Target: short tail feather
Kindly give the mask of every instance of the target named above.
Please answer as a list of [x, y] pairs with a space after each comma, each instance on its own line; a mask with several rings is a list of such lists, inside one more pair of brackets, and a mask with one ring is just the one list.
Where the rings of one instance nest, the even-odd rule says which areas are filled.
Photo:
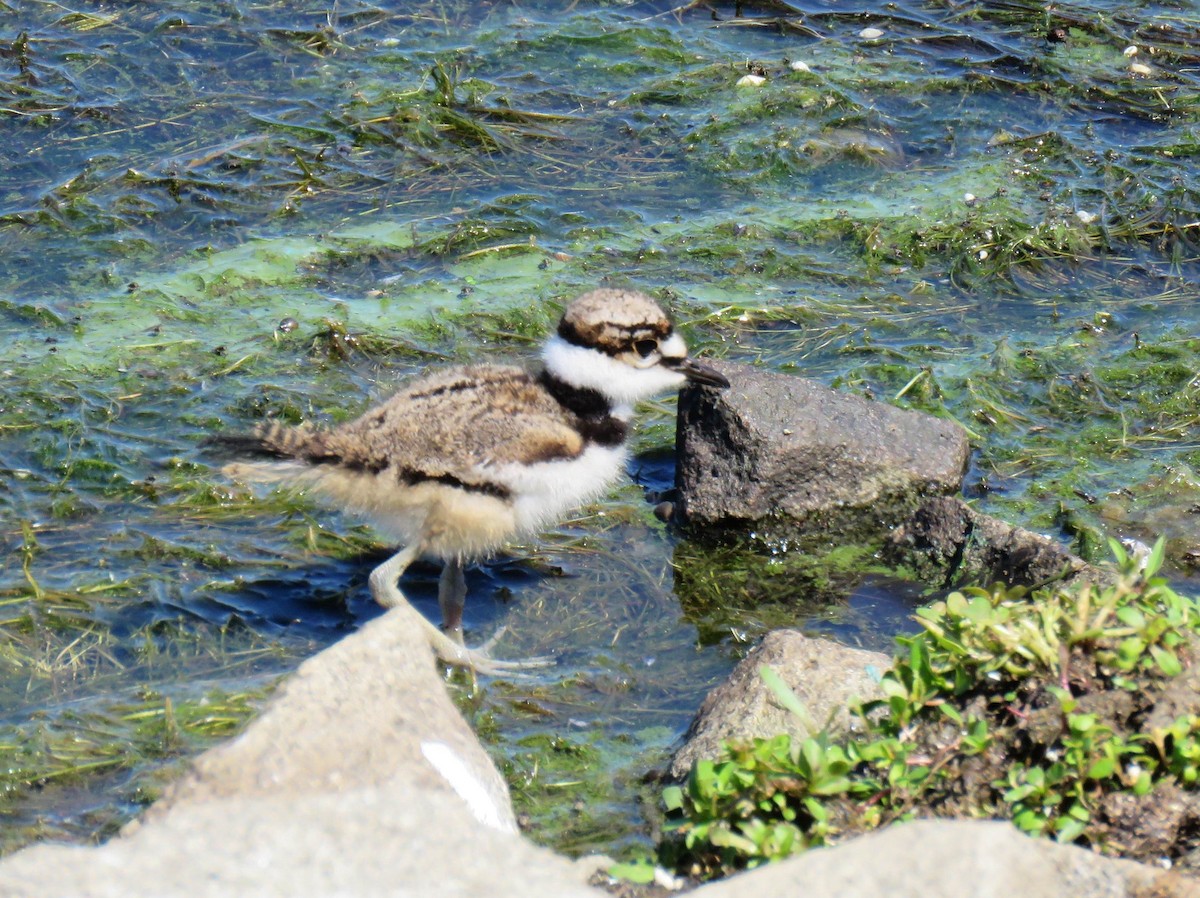
[[319, 441], [320, 433], [308, 425], [292, 426], [276, 421], [269, 421], [261, 424], [248, 433], [225, 433], [213, 435], [204, 444], [241, 456], [283, 459], [310, 459], [319, 448], [314, 444]]

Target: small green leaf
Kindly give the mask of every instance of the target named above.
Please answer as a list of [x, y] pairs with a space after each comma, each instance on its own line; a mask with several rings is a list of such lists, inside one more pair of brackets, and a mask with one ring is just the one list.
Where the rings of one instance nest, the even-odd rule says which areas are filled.
[[714, 846], [731, 848], [747, 855], [758, 855], [758, 846], [750, 839], [735, 833], [724, 827], [714, 827], [709, 836], [709, 840]]
[[1080, 820], [1064, 817], [1059, 820], [1055, 828], [1055, 840], [1061, 843], [1072, 843], [1079, 839], [1085, 832], [1089, 821]]
[[1116, 612], [1117, 619], [1127, 626], [1140, 630], [1146, 625], [1146, 619], [1143, 613], [1135, 607], [1126, 605], [1120, 608]]
[[980, 625], [988, 623], [995, 615], [995, 608], [988, 597], [979, 596], [972, 599], [968, 604], [966, 612], [967, 617], [974, 623]]
[[809, 790], [812, 794], [827, 796], [845, 794], [850, 788], [852, 784], [849, 778], [842, 776], [826, 777], [817, 782], [810, 784]]
[[968, 601], [962, 592], [955, 591], [945, 598], [944, 603], [938, 603], [944, 606], [945, 614], [956, 617], [964, 617], [967, 613], [969, 605]]
[[1018, 828], [1027, 833], [1032, 834], [1039, 834], [1045, 830], [1047, 826], [1047, 821], [1044, 815], [1031, 809], [1023, 809], [1013, 816], [1013, 822]]
[[644, 858], [626, 863], [615, 863], [609, 866], [607, 872], [610, 877], [627, 882], [640, 885], [646, 885], [654, 882], [656, 871], [654, 863]]
[[1068, 716], [1068, 726], [1071, 732], [1077, 734], [1083, 734], [1088, 732], [1094, 728], [1098, 720], [1097, 714], [1072, 714]]
[[1146, 647], [1145, 641], [1137, 637], [1131, 637], [1122, 641], [1118, 647], [1118, 662], [1122, 669], [1128, 670], [1134, 668], [1140, 660]]
[[1048, 692], [1058, 699], [1062, 713], [1068, 714], [1074, 710], [1077, 706], [1078, 702], [1068, 690], [1057, 685], [1049, 684], [1046, 687]]
[[1003, 798], [1006, 802], [1014, 804], [1022, 800], [1036, 791], [1038, 787], [1030, 783], [1026, 783], [1008, 790], [1003, 793]]
[[1150, 646], [1149, 650], [1159, 669], [1163, 674], [1169, 677], [1177, 676], [1182, 673], [1183, 668], [1177, 656], [1159, 646]]
[[820, 802], [810, 797], [806, 797], [803, 801], [804, 807], [812, 818], [815, 824], [822, 825], [828, 823], [828, 812], [825, 806]]
[[760, 676], [782, 706], [796, 716], [810, 732], [815, 732], [817, 728], [804, 704], [791, 688], [774, 669], [766, 665], [760, 665], [759, 670]]
[[1153, 782], [1150, 770], [1144, 770], [1139, 775], [1133, 786], [1134, 795], [1141, 796], [1147, 795], [1153, 788]]
[[1161, 569], [1165, 556], [1165, 538], [1160, 536], [1156, 541], [1150, 554], [1145, 561], [1142, 572], [1144, 578], [1148, 580], [1152, 577]]

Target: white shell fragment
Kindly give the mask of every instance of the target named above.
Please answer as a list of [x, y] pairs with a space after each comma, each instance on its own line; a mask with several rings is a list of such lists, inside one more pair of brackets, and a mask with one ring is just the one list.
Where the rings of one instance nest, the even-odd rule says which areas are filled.
[[873, 40], [882, 37], [885, 32], [878, 28], [872, 26], [862, 29], [859, 33], [859, 37], [866, 40]]
[[1086, 225], [1090, 224], [1098, 218], [1097, 214], [1081, 209], [1076, 211], [1075, 214], [1079, 221]]
[[1148, 76], [1152, 74], [1152, 70], [1150, 66], [1140, 63], [1132, 63], [1129, 68], [1130, 72], [1135, 75]]
[[1128, 57], [1132, 57], [1137, 55], [1140, 49], [1135, 45], [1131, 45], [1126, 47], [1123, 51], [1124, 56]]
[[806, 73], [812, 71], [809, 65], [803, 61], [797, 60], [790, 63], [790, 67], [793, 71]]
[[758, 87], [764, 84], [767, 79], [763, 76], [752, 74], [746, 74], [739, 79], [736, 83], [736, 87]]
[[963, 195], [963, 201], [968, 205], [972, 205], [976, 203], [977, 197], [972, 193], [968, 192]]

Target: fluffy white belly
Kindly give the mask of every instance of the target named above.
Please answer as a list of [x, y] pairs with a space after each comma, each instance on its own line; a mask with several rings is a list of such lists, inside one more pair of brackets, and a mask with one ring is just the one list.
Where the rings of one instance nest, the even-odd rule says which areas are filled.
[[575, 459], [550, 461], [529, 466], [508, 465], [488, 473], [511, 489], [516, 520], [521, 531], [527, 534], [534, 533], [583, 504], [597, 497], [619, 479], [625, 468], [627, 456], [624, 446], [608, 447], [592, 444]]

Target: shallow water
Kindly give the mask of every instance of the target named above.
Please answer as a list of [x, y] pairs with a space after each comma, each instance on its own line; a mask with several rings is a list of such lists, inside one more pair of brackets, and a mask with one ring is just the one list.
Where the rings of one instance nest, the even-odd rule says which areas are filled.
[[[293, 496], [253, 496], [221, 482], [203, 437], [262, 418], [344, 420], [427, 364], [529, 356], [563, 300], [608, 278], [653, 290], [674, 308], [694, 346], [961, 421], [976, 447], [966, 492], [982, 507], [1102, 558], [1104, 536], [1168, 537], [1173, 576], [1189, 582], [1198, 559], [1196, 231], [1200, 20], [1187, 5], [1106, 3], [1078, 6], [774, 3], [678, 8], [666, 3], [391, 3], [62, 5], [20, 1], [0, 29], [0, 559], [0, 738], [10, 848], [32, 837], [104, 834], [156, 790], [156, 770], [228, 732], [274, 677], [375, 614], [364, 577], [386, 550], [361, 528]], [[833, 597], [767, 578], [760, 606], [697, 610], [674, 574], [696, 551], [654, 522], [643, 493], [669, 485], [670, 402], [648, 408], [630, 484], [537, 543], [470, 573], [469, 626], [482, 636], [504, 620], [511, 655], [560, 652], [560, 665], [530, 685], [496, 684], [464, 704], [511, 772], [540, 837], [571, 851], [639, 841], [639, 778], [679, 733], [702, 696], [764, 628], [791, 619], [849, 642], [884, 647], [919, 597], [911, 586], [849, 575]], [[547, 778], [546, 757], [586, 757], [589, 774]], [[419, 606], [433, 611], [435, 571], [407, 583]], [[734, 86], [755, 65], [770, 76], [759, 90]]]

